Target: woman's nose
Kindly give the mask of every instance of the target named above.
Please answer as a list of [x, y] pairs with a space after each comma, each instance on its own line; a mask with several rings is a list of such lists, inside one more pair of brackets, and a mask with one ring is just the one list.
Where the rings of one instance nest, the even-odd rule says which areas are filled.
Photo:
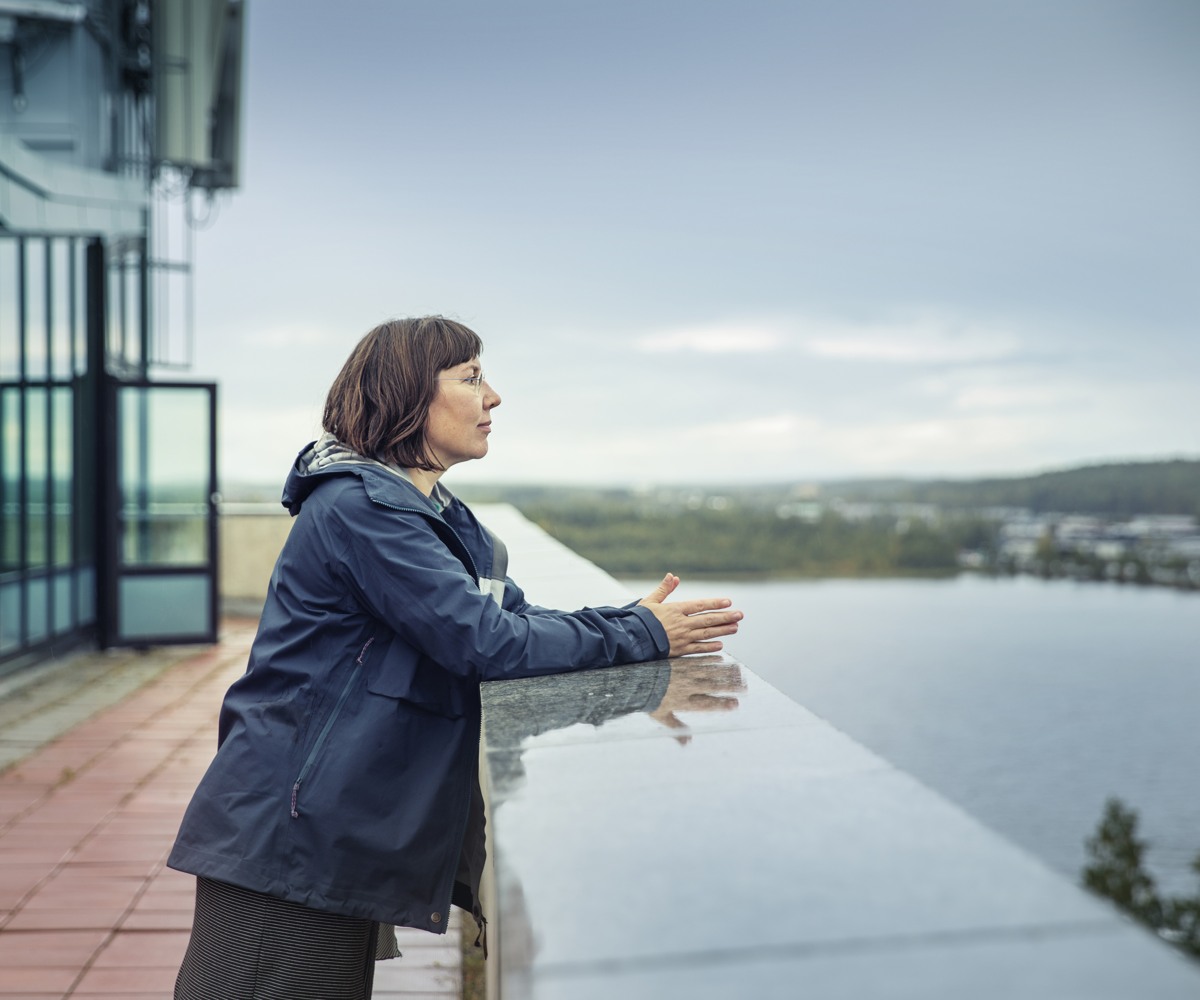
[[484, 390], [484, 408], [489, 410], [501, 404], [501, 398], [491, 385], [485, 378], [483, 382]]

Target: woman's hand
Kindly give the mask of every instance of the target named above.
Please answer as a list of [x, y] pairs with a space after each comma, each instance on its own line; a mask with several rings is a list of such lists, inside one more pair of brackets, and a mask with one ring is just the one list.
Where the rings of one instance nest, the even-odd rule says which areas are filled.
[[744, 617], [741, 611], [727, 610], [732, 602], [725, 598], [698, 599], [665, 604], [666, 599], [678, 586], [680, 578], [668, 572], [658, 587], [638, 603], [653, 613], [665, 630], [669, 641], [669, 657], [718, 651], [723, 647], [718, 637], [736, 633], [739, 621]]

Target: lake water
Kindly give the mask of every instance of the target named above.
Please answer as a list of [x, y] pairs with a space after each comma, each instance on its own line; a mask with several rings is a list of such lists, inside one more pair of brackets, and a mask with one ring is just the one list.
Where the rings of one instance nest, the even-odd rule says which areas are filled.
[[[729, 652], [770, 683], [1076, 881], [1086, 860], [1084, 841], [1095, 829], [1108, 796], [1119, 796], [1140, 815], [1139, 836], [1148, 841], [1147, 866], [1167, 892], [1192, 895], [1200, 884], [1188, 866], [1200, 850], [1200, 595], [1166, 589], [965, 575], [945, 580], [847, 580], [684, 584], [682, 596], [729, 596], [748, 615], [740, 633], [726, 645]], [[636, 593], [647, 593], [653, 584], [632, 583]]]

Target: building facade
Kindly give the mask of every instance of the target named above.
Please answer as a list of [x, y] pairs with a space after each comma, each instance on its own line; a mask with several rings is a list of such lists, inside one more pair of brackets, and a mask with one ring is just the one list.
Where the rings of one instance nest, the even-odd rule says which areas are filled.
[[[82, 644], [125, 645], [212, 640], [216, 630], [216, 385], [177, 380], [190, 359], [190, 239], [185, 225], [192, 198], [236, 185], [243, 4], [225, 0], [89, 0], [0, 0], [0, 628], [0, 674]], [[181, 209], [183, 242], [163, 229], [172, 204]]]

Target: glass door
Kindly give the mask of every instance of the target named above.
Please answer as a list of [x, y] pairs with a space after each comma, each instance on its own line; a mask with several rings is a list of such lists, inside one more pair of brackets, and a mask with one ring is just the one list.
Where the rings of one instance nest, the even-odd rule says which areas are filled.
[[215, 641], [217, 636], [217, 510], [215, 438], [216, 387], [213, 383], [115, 383], [116, 448], [115, 463], [115, 589], [108, 643], [115, 645], [142, 645]]

